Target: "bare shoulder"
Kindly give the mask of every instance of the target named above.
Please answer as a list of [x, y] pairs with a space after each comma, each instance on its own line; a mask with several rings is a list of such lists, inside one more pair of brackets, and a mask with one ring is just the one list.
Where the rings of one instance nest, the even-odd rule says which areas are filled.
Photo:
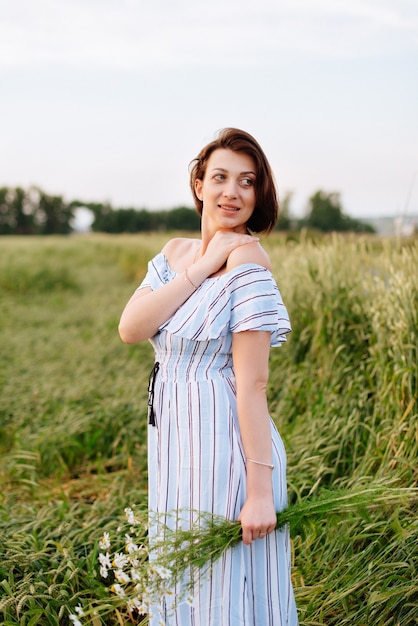
[[269, 256], [259, 243], [251, 243], [242, 245], [234, 249], [228, 257], [227, 266], [228, 271], [240, 265], [248, 263], [253, 263], [262, 266], [271, 271], [271, 262]]
[[178, 237], [169, 240], [164, 246], [161, 252], [167, 256], [175, 256], [184, 253], [185, 250], [189, 250], [190, 248], [195, 246], [197, 240], [189, 238], [185, 238]]
[[198, 239], [186, 238], [182, 238], [174, 238], [168, 241], [163, 247], [162, 252], [166, 257], [170, 266], [175, 270], [180, 266], [182, 266], [178, 269], [183, 269], [184, 260], [187, 259], [190, 255], [194, 255], [199, 244], [200, 243]]

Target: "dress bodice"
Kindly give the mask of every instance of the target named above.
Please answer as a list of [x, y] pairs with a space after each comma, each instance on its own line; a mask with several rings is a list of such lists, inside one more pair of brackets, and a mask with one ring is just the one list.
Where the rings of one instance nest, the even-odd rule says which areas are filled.
[[[159, 333], [166, 332], [179, 338], [206, 342], [226, 336], [231, 333], [249, 330], [267, 331], [271, 333], [271, 346], [279, 346], [286, 341], [286, 334], [291, 331], [289, 316], [272, 273], [262, 266], [252, 263], [246, 263], [238, 266], [223, 274], [205, 279], [199, 287], [177, 311], [159, 327]], [[165, 256], [160, 252], [149, 262], [147, 274], [138, 289], [150, 286], [154, 291], [173, 279], [177, 274], [170, 266]], [[154, 347], [159, 348], [158, 334], [153, 339]], [[231, 340], [225, 343], [225, 350], [231, 352]], [[191, 350], [200, 350], [194, 346]], [[181, 343], [182, 350], [186, 347]]]

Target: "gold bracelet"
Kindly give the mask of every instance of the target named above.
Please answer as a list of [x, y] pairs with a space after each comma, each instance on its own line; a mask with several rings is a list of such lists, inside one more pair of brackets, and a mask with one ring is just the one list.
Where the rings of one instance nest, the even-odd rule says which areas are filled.
[[188, 274], [188, 269], [186, 268], [184, 272], [185, 276], [185, 279], [192, 285], [195, 290], [197, 290], [198, 287], [193, 283]]
[[272, 464], [267, 463], [255, 460], [250, 458], [246, 458], [246, 461], [254, 463], [260, 465], [265, 466], [271, 469], [272, 470], [276, 467]]

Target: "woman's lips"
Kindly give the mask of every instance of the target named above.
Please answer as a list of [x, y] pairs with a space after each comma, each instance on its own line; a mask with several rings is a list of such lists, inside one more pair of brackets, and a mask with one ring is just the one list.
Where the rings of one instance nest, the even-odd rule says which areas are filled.
[[236, 212], [239, 211], [239, 207], [238, 207], [231, 205], [219, 204], [221, 205], [218, 205], [221, 209], [232, 212]]

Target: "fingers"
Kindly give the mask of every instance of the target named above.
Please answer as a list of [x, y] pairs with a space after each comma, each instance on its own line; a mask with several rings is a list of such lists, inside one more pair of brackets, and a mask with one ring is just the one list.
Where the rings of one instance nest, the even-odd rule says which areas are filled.
[[259, 242], [259, 238], [254, 236], [242, 233], [238, 233], [231, 231], [222, 231], [218, 230], [212, 238], [205, 252], [200, 259], [205, 259], [205, 264], [208, 264], [209, 270], [209, 274], [215, 273], [217, 271], [224, 265], [233, 251], [242, 246]]
[[213, 238], [216, 242], [217, 247], [221, 242], [225, 245], [226, 249], [231, 250], [238, 246], [250, 243], [256, 243], [259, 241], [259, 237], [243, 233], [239, 233], [232, 231], [218, 231]]
[[251, 243], [255, 243], [259, 242], [259, 238], [251, 235], [241, 234], [236, 234], [235, 238], [231, 241], [231, 245], [232, 249], [233, 249], [242, 245], [246, 245]]
[[242, 537], [244, 544], [249, 545], [256, 539], [264, 539], [267, 535], [271, 533], [273, 529], [267, 529], [257, 530], [245, 529], [243, 526], [242, 531]]
[[254, 243], [259, 241], [259, 237], [251, 235], [245, 234], [239, 234], [237, 233], [239, 237], [239, 242], [240, 240], [242, 244], [249, 243]]

